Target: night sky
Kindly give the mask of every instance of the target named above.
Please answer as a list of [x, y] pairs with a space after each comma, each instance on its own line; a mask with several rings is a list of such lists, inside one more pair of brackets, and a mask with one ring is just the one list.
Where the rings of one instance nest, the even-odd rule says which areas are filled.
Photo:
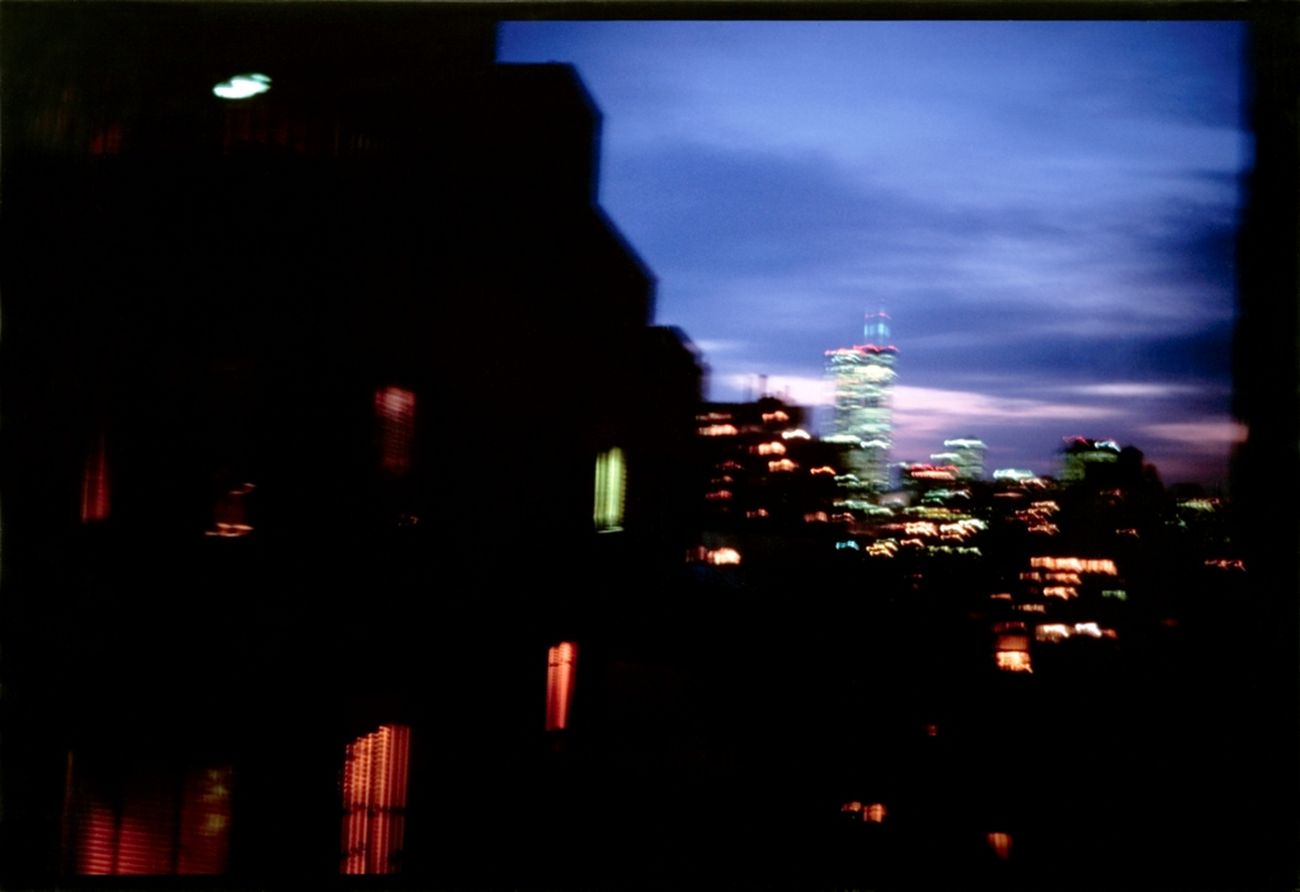
[[767, 374], [769, 390], [808, 405], [828, 402], [823, 351], [860, 342], [863, 313], [884, 309], [892, 318], [900, 379], [895, 394], [895, 460], [927, 460], [947, 436], [976, 435], [989, 443], [989, 465], [1055, 473], [1062, 435], [1110, 438], [1141, 448], [1167, 481], [1222, 482], [1231, 443], [1242, 434], [1229, 416], [1235, 239], [1253, 147], [1244, 119], [1243, 24], [1227, 22], [807, 22], [519, 22], [502, 26], [498, 58], [504, 62], [572, 62], [604, 115], [599, 201], [658, 277], [656, 322], [684, 328], [711, 368], [710, 398], [740, 400]]

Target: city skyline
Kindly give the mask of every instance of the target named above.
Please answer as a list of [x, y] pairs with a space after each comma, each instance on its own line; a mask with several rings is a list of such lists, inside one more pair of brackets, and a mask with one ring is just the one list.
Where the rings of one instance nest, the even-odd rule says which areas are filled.
[[[626, 24], [622, 44], [595, 25], [590, 47], [660, 98], [649, 119], [570, 63], [518, 64], [496, 18], [432, 4], [186, 4], [149, 11], [115, 4], [8, 4], [3, 15], [6, 358], [0, 756], [0, 885], [55, 890], [110, 883], [273, 892], [340, 883], [370, 888], [647, 889], [705, 886], [837, 889], [1290, 889], [1296, 874], [1296, 698], [1297, 559], [1285, 495], [1295, 491], [1294, 234], [1296, 12], [1252, 14], [1258, 152], [1249, 202], [1227, 188], [1170, 205], [1231, 160], [1192, 133], [1128, 127], [1152, 114], [1152, 91], [1224, 136], [1224, 109], [1178, 103], [1214, 95], [1215, 64], [1193, 56], [1233, 41], [1217, 26], [830, 25]], [[1247, 345], [1232, 406], [1252, 425], [1228, 492], [1179, 486], [1197, 455], [1152, 449], [1153, 431], [1227, 418], [1228, 342]], [[1088, 54], [1114, 77], [1044, 123], [1041, 89]], [[1228, 240], [1243, 204], [1241, 330], [1233, 332], [1232, 254], [1194, 251], [1211, 229]], [[1132, 86], [1134, 110], [1075, 111], [1104, 86], [1115, 100]], [[707, 119], [748, 105], [755, 116], [727, 130]], [[813, 388], [836, 388], [835, 437]], [[1089, 172], [1060, 172], [1071, 152]]]
[[711, 367], [711, 398], [740, 399], [765, 374], [769, 390], [825, 411], [832, 401], [822, 367], [824, 350], [850, 342], [864, 312], [884, 307], [894, 319], [894, 338], [907, 361], [895, 391], [893, 460], [924, 460], [946, 437], [974, 435], [988, 443], [988, 466], [1056, 471], [1063, 436], [1106, 438], [1140, 447], [1167, 481], [1224, 482], [1231, 444], [1243, 435], [1230, 416], [1232, 331], [1235, 314], [1235, 237], [1252, 150], [1243, 117], [1243, 25], [1230, 22], [792, 22], [515, 22], [502, 26], [499, 60], [573, 62], [604, 115], [599, 200], [658, 277], [657, 319], [684, 328]]

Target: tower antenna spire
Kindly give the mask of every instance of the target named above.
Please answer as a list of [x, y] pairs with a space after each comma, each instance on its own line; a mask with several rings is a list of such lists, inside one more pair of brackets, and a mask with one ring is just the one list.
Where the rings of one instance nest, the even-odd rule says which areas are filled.
[[866, 344], [879, 347], [889, 346], [890, 340], [890, 318], [883, 308], [874, 313], [868, 312], [865, 316], [863, 332]]

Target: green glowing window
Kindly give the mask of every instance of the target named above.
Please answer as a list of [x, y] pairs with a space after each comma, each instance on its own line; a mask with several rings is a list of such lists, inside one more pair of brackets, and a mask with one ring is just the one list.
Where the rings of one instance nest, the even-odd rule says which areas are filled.
[[598, 532], [610, 532], [622, 530], [626, 489], [626, 468], [623, 452], [620, 448], [614, 447], [597, 455], [595, 466], [595, 481], [593, 517], [595, 527]]

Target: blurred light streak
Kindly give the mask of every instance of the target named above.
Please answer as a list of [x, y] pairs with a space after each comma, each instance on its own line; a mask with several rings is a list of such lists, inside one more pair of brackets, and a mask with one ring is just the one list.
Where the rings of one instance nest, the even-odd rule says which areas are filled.
[[212, 89], [213, 94], [222, 99], [234, 100], [248, 98], [265, 92], [270, 89], [271, 80], [268, 76], [258, 73], [247, 73], [233, 76], [227, 80], [214, 85]]
[[[617, 532], [623, 529], [626, 489], [626, 469], [623, 452], [619, 447], [613, 447], [597, 455], [595, 465], [595, 475], [593, 513], [593, 521], [597, 532]], [[730, 498], [730, 492], [724, 491], [716, 498]]]
[[546, 704], [546, 731], [563, 731], [567, 726], [576, 677], [577, 644], [573, 642], [562, 642], [548, 649], [548, 663]]
[[87, 456], [83, 473], [83, 479], [81, 505], [81, 517], [83, 524], [105, 520], [109, 517], [110, 505], [110, 490], [105, 438], [101, 433], [96, 439]]
[[1030, 558], [1030, 567], [1059, 571], [1071, 571], [1077, 573], [1088, 573], [1114, 576], [1119, 574], [1115, 564], [1111, 559], [1089, 559], [1073, 557], [1054, 557], [1041, 556]]

